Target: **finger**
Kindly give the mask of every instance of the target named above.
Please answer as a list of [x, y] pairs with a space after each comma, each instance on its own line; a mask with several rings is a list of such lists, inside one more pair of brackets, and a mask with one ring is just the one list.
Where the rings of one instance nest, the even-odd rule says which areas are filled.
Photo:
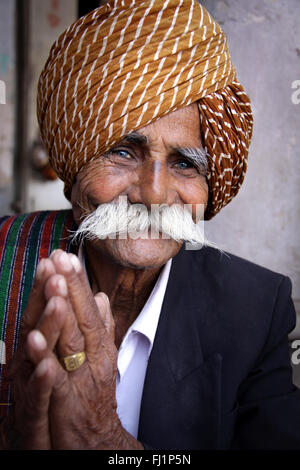
[[[60, 363], [59, 360], [53, 352], [48, 349], [46, 339], [39, 330], [34, 330], [28, 336], [28, 347], [32, 348], [29, 353], [32, 361], [36, 366], [35, 372], [32, 375], [30, 381], [30, 386], [28, 394], [29, 398], [29, 413], [32, 413], [31, 408], [31, 397], [35, 398], [36, 390], [34, 386], [40, 382], [40, 390], [41, 394], [40, 401], [40, 412], [42, 412], [42, 406], [46, 406], [46, 401], [42, 401], [46, 396], [49, 391], [50, 395], [48, 400], [53, 399], [54, 395], [62, 397], [63, 394], [66, 398], [68, 396], [69, 384], [69, 375], [63, 368]], [[34, 388], [34, 393], [30, 390]]]
[[65, 306], [66, 300], [59, 296], [55, 296], [50, 298], [45, 309], [41, 318], [36, 327], [36, 329], [40, 331], [44, 337], [46, 341], [48, 349], [53, 351], [56, 346], [63, 329], [64, 324], [66, 320], [66, 311]]
[[74, 255], [66, 253], [58, 249], [51, 257], [57, 272], [63, 275], [67, 282], [69, 298], [78, 323], [78, 326], [84, 336], [86, 353], [94, 356], [98, 356], [101, 343], [107, 336], [106, 330], [103, 321], [98, 313], [98, 309], [85, 274], [80, 263], [78, 258]]
[[44, 336], [41, 332], [37, 330], [32, 330], [28, 335], [26, 345], [26, 351], [28, 357], [34, 365], [37, 365], [40, 361], [49, 356], [49, 350], [47, 346], [47, 342]]
[[108, 297], [105, 293], [101, 292], [94, 296], [95, 301], [98, 308], [98, 311], [101, 318], [104, 324], [106, 330], [108, 334], [111, 338], [114, 343], [115, 339], [115, 324], [113, 316], [111, 311], [110, 302]]
[[49, 301], [37, 325], [36, 330], [32, 330], [28, 335], [26, 345], [27, 357], [35, 364], [39, 362], [44, 358], [51, 353], [52, 354], [60, 336], [65, 322], [65, 300], [59, 297], [52, 297]]
[[35, 352], [32, 357], [32, 361], [35, 362], [36, 367], [35, 371], [32, 375], [31, 380], [35, 381], [40, 380], [41, 382], [42, 391], [46, 393], [51, 385], [51, 394], [55, 388], [66, 388], [68, 380], [68, 375], [61, 365], [58, 358], [47, 347], [46, 341], [43, 335], [37, 330], [30, 333], [28, 340], [30, 342], [35, 343]]
[[20, 430], [23, 435], [23, 441], [22, 446], [24, 449], [41, 450], [51, 448], [51, 444], [49, 430], [49, 424], [48, 415], [51, 395], [56, 376], [56, 364], [50, 359], [48, 358], [41, 361], [33, 372], [27, 385], [26, 396], [25, 400], [27, 405], [23, 407], [23, 421], [31, 424], [24, 429]]
[[[45, 286], [45, 295], [46, 299], [50, 299], [48, 307], [45, 311], [45, 318], [43, 318], [39, 327], [46, 337], [49, 347], [51, 344], [53, 350], [53, 340], [58, 339], [56, 351], [59, 357], [64, 357], [84, 350], [84, 339], [82, 334], [78, 327], [77, 321], [71, 305], [68, 298], [68, 292], [66, 280], [62, 275], [57, 274], [49, 278]], [[58, 326], [60, 330], [58, 338], [54, 332]], [[50, 301], [55, 298], [55, 305]], [[60, 297], [50, 297], [54, 295]], [[61, 298], [64, 297], [65, 301]]]
[[67, 284], [65, 279], [63, 275], [58, 274], [54, 274], [48, 278], [44, 285], [44, 292], [45, 300], [48, 301], [53, 297], [58, 296], [67, 298], [68, 296], [68, 291]]
[[[48, 349], [53, 351], [61, 333], [62, 327], [65, 320], [64, 315], [64, 304], [62, 307], [60, 297], [51, 297], [46, 306], [40, 318], [35, 327], [37, 329], [44, 335]], [[30, 331], [23, 339], [23, 346], [19, 353], [9, 367], [9, 377], [13, 378], [17, 373], [21, 374], [24, 379], [28, 378], [32, 372], [32, 366], [30, 361], [36, 364], [43, 358], [39, 354], [39, 349], [38, 336], [36, 344], [34, 340], [36, 336], [32, 336]], [[53, 277], [58, 277], [62, 278], [66, 286], [65, 279], [61, 276], [55, 275], [50, 278], [50, 282]], [[56, 295], [61, 291], [57, 288]]]
[[48, 412], [49, 403], [49, 399], [51, 394], [52, 388], [55, 382], [57, 371], [57, 365], [54, 358], [46, 357], [38, 364], [29, 381], [28, 386], [29, 393], [31, 397], [28, 404], [32, 401], [32, 409], [31, 413], [39, 415], [43, 412]]
[[[46, 391], [47, 389], [47, 384], [51, 383], [51, 388], [53, 385], [52, 378], [54, 381], [53, 375], [55, 370], [55, 375], [57, 374], [57, 370], [61, 368], [57, 358], [53, 352], [53, 351], [48, 348], [47, 342], [43, 334], [38, 330], [34, 330], [29, 333], [27, 340], [26, 347], [28, 357], [36, 368], [36, 372], [37, 378], [41, 377], [42, 385]], [[35, 379], [35, 373], [33, 373], [31, 377], [33, 381]], [[48, 371], [47, 364], [50, 364]]]
[[19, 343], [19, 347], [25, 343], [28, 332], [34, 328], [41, 314], [45, 307], [46, 303], [44, 296], [44, 287], [45, 283], [49, 277], [55, 274], [55, 267], [50, 259], [42, 259], [38, 265], [31, 293], [29, 297], [27, 305], [24, 313], [22, 318], [20, 330]]
[[29, 333], [26, 346], [28, 357], [35, 365], [44, 358], [53, 356], [53, 349], [55, 348], [56, 357], [61, 358], [79, 352], [84, 351], [84, 338], [78, 327], [75, 315], [70, 305], [67, 300], [61, 297], [52, 297], [49, 301], [43, 314], [37, 326], [38, 330], [34, 330]]
[[65, 320], [59, 337], [56, 350], [59, 358], [63, 358], [70, 355], [80, 352], [85, 351], [85, 342], [84, 337], [82, 333], [79, 328], [76, 317], [73, 311], [71, 304], [65, 299], [61, 299], [64, 312], [64, 316]]
[[9, 367], [9, 377], [12, 378], [17, 375], [23, 378], [23, 380], [28, 380], [32, 373], [32, 365], [30, 361], [28, 361], [25, 345], [27, 340], [28, 333], [33, 329], [34, 329], [46, 305], [46, 300], [44, 296], [44, 290], [45, 284], [49, 278], [55, 274], [55, 267], [50, 259], [42, 259], [38, 265], [31, 293], [29, 297], [27, 305], [21, 321], [20, 332], [17, 352]]

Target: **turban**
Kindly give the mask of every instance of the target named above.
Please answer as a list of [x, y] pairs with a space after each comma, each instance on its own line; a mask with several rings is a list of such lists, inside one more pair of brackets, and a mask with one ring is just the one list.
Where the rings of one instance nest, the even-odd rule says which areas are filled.
[[209, 200], [205, 218], [211, 218], [232, 199], [241, 186], [245, 173], [253, 123], [249, 99], [236, 78], [236, 72], [230, 58], [226, 37], [220, 27], [205, 9], [195, 0], [110, 0], [106, 5], [96, 9], [71, 25], [52, 46], [49, 57], [41, 74], [38, 86], [37, 114], [42, 137], [54, 169], [65, 184], [65, 193], [68, 198], [77, 174], [81, 168], [107, 151], [125, 135], [149, 124], [167, 114], [197, 101], [199, 106], [202, 138], [208, 154], [208, 170]]

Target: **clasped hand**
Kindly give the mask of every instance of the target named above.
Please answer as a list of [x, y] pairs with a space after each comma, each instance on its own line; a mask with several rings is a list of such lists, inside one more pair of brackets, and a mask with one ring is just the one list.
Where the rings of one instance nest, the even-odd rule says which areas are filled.
[[[103, 292], [93, 296], [90, 287], [78, 258], [74, 255], [57, 250], [47, 259], [43, 259], [38, 266], [32, 291], [22, 319], [18, 349], [10, 371], [12, 377], [14, 405], [12, 413], [15, 441], [14, 446], [25, 449], [142, 449], [142, 445], [124, 430], [117, 415], [115, 394], [117, 365], [117, 351], [114, 341], [114, 321], [112, 316], [108, 297]], [[76, 371], [68, 372], [63, 368], [59, 359], [82, 351], [86, 352], [86, 360]]]

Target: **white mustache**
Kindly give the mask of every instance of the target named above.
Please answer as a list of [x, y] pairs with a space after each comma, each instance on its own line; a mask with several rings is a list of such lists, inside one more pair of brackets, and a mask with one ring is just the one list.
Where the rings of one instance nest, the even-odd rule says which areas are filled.
[[[128, 204], [127, 197], [120, 197], [119, 202], [107, 203], [98, 206], [96, 210], [85, 218], [73, 235], [74, 239], [82, 238], [103, 240], [107, 238], [116, 239], [125, 239], [129, 238], [134, 239], [158, 239], [160, 238], [167, 239], [171, 238], [178, 242], [184, 241], [192, 245], [187, 249], [199, 249], [203, 246], [215, 246], [215, 244], [207, 240], [204, 235], [204, 221], [200, 220], [196, 224], [193, 220], [191, 212], [191, 206], [187, 205], [183, 207], [177, 204], [169, 206], [165, 205], [152, 205], [150, 213], [144, 204]], [[203, 205], [199, 205], [199, 212], [203, 213]]]

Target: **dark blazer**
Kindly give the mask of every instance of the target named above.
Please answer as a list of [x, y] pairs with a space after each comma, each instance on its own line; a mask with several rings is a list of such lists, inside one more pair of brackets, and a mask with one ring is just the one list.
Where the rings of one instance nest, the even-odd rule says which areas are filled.
[[300, 449], [300, 391], [293, 385], [287, 335], [295, 326], [295, 312], [291, 297], [291, 284], [288, 278], [232, 255], [225, 254], [209, 247], [198, 251], [186, 251], [182, 249], [173, 261], [158, 327], [146, 374], [140, 415], [139, 438], [147, 448], [160, 449]]

